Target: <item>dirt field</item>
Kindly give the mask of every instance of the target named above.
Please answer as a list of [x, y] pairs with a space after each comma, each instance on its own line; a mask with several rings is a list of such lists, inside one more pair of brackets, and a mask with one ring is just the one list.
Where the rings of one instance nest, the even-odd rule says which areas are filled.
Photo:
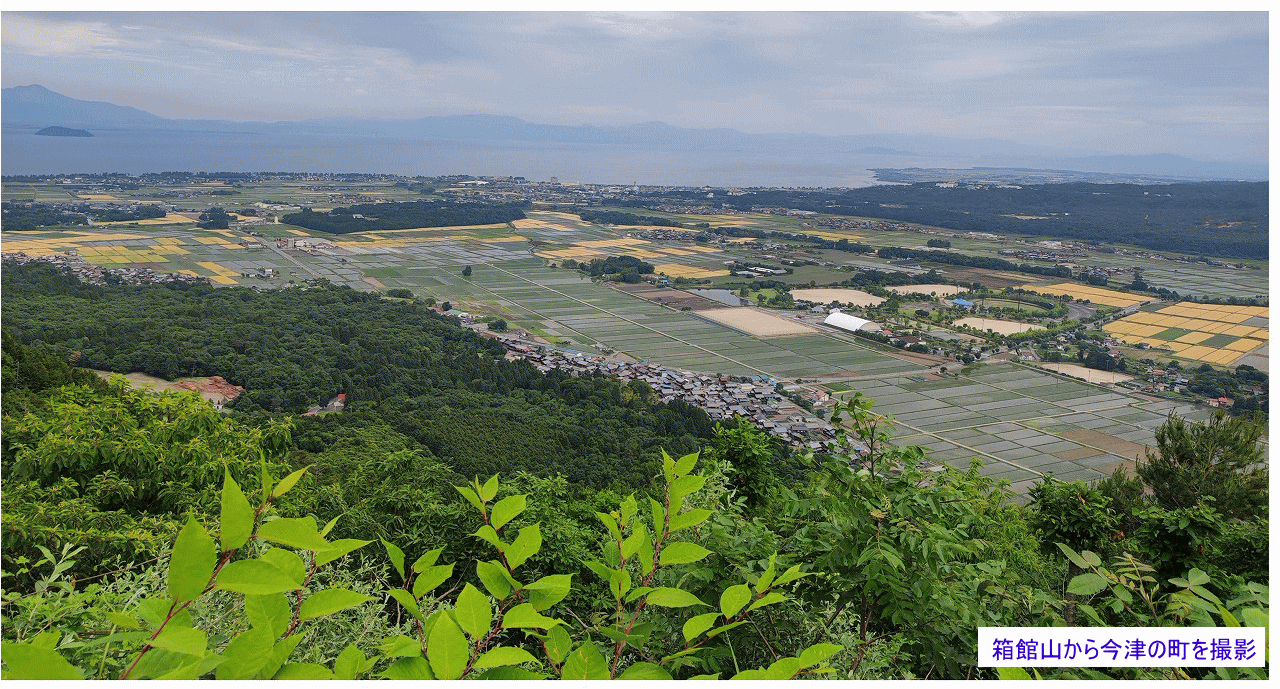
[[614, 289], [639, 297], [648, 301], [678, 309], [686, 307], [693, 309], [712, 309], [722, 307], [721, 303], [714, 300], [695, 295], [679, 290], [663, 288], [658, 288], [646, 285], [627, 285], [613, 285]]
[[748, 307], [730, 307], [693, 312], [697, 315], [758, 337], [772, 337], [793, 335], [810, 334], [818, 331], [810, 326], [773, 315], [764, 311]]
[[955, 324], [982, 330], [991, 330], [1002, 335], [1007, 335], [1024, 332], [1040, 327], [1034, 324], [992, 319], [970, 317], [955, 321]]
[[941, 297], [954, 295], [968, 290], [965, 288], [953, 285], [931, 284], [918, 284], [916, 285], [888, 286], [885, 288], [898, 294], [929, 294], [934, 293]]
[[219, 404], [235, 399], [242, 392], [244, 388], [232, 385], [219, 376], [200, 378], [186, 378], [169, 381], [142, 373], [116, 374], [108, 371], [94, 370], [95, 373], [106, 380], [115, 375], [123, 375], [133, 389], [148, 388], [156, 392], [171, 391], [191, 391], [199, 393], [202, 398], [212, 403]]
[[947, 278], [969, 283], [976, 282], [988, 288], [998, 290], [1008, 287], [1013, 287], [1025, 283], [1027, 276], [1015, 273], [975, 268], [962, 268], [951, 266], [940, 267], [938, 271]]
[[1062, 363], [1040, 363], [1041, 367], [1093, 383], [1112, 384], [1129, 380], [1134, 377], [1125, 374], [1095, 370], [1074, 364]]
[[821, 304], [826, 304], [834, 301], [855, 306], [873, 306], [882, 303], [885, 299], [860, 290], [850, 289], [793, 289], [791, 293], [796, 300], [806, 300]]

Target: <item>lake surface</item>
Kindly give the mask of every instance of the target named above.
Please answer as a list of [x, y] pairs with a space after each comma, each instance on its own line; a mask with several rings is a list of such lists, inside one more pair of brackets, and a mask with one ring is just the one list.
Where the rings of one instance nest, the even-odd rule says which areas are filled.
[[711, 299], [724, 304], [735, 307], [747, 305], [747, 301], [742, 299], [733, 291], [722, 289], [689, 289], [688, 292]]
[[2, 174], [29, 174], [121, 172], [131, 174], [168, 171], [222, 171], [359, 172], [433, 176], [454, 174], [523, 176], [529, 180], [618, 184], [761, 186], [863, 187], [877, 184], [868, 168], [920, 165], [923, 159], [872, 155], [836, 156], [801, 150], [792, 155], [747, 151], [654, 151], [619, 145], [519, 142], [480, 142], [321, 134], [108, 130], [93, 130], [93, 138], [35, 136], [33, 130], [8, 127], [0, 131]]

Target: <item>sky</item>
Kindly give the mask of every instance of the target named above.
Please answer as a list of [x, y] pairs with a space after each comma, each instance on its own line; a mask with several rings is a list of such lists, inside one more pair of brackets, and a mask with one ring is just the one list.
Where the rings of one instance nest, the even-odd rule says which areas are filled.
[[389, 119], [476, 113], [511, 115], [540, 123], [617, 125], [659, 121], [682, 127], [728, 127], [751, 133], [926, 134], [960, 138], [992, 138], [1121, 154], [1173, 153], [1202, 160], [1266, 162], [1268, 150], [1268, 18], [1265, 12], [1180, 13], [910, 12], [200, 12], [5, 12], [0, 19], [0, 81], [4, 87], [38, 84], [73, 98], [132, 106], [163, 117], [265, 121], [342, 117]]

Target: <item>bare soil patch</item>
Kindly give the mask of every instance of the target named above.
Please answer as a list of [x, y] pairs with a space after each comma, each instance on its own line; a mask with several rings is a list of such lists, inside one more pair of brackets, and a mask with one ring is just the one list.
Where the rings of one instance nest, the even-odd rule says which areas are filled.
[[1134, 377], [1120, 373], [1103, 371], [1092, 369], [1075, 364], [1063, 363], [1041, 363], [1040, 366], [1050, 370], [1084, 380], [1091, 383], [1113, 384], [1130, 380]]
[[914, 285], [886, 286], [886, 289], [899, 294], [935, 294], [938, 296], [951, 296], [968, 290], [965, 288], [953, 285], [935, 284], [916, 284]]
[[805, 300], [821, 304], [826, 304], [834, 301], [855, 306], [873, 306], [884, 302], [885, 298], [876, 296], [860, 290], [852, 289], [793, 289], [791, 293], [794, 299]]
[[761, 310], [748, 307], [729, 307], [694, 312], [699, 316], [758, 337], [772, 337], [808, 334], [817, 332], [814, 328], [799, 322], [788, 320]]
[[973, 317], [956, 320], [954, 324], [982, 330], [991, 330], [1002, 335], [1007, 335], [1019, 333], [1041, 327], [1035, 324]]
[[133, 389], [150, 388], [155, 392], [172, 391], [188, 391], [197, 392], [204, 400], [217, 404], [233, 400], [243, 392], [243, 387], [232, 385], [220, 376], [215, 376], [200, 378], [186, 378], [170, 381], [138, 372], [122, 374], [107, 371], [93, 370], [96, 374], [105, 379], [118, 375], [123, 375]]

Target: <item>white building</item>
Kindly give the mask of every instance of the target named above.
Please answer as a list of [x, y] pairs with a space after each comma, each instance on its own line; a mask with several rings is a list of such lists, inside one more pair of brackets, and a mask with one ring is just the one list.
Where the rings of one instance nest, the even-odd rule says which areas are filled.
[[871, 321], [835, 310], [823, 321], [824, 324], [833, 326], [843, 330], [853, 332], [861, 330], [870, 331], [878, 331], [881, 329], [879, 325]]

